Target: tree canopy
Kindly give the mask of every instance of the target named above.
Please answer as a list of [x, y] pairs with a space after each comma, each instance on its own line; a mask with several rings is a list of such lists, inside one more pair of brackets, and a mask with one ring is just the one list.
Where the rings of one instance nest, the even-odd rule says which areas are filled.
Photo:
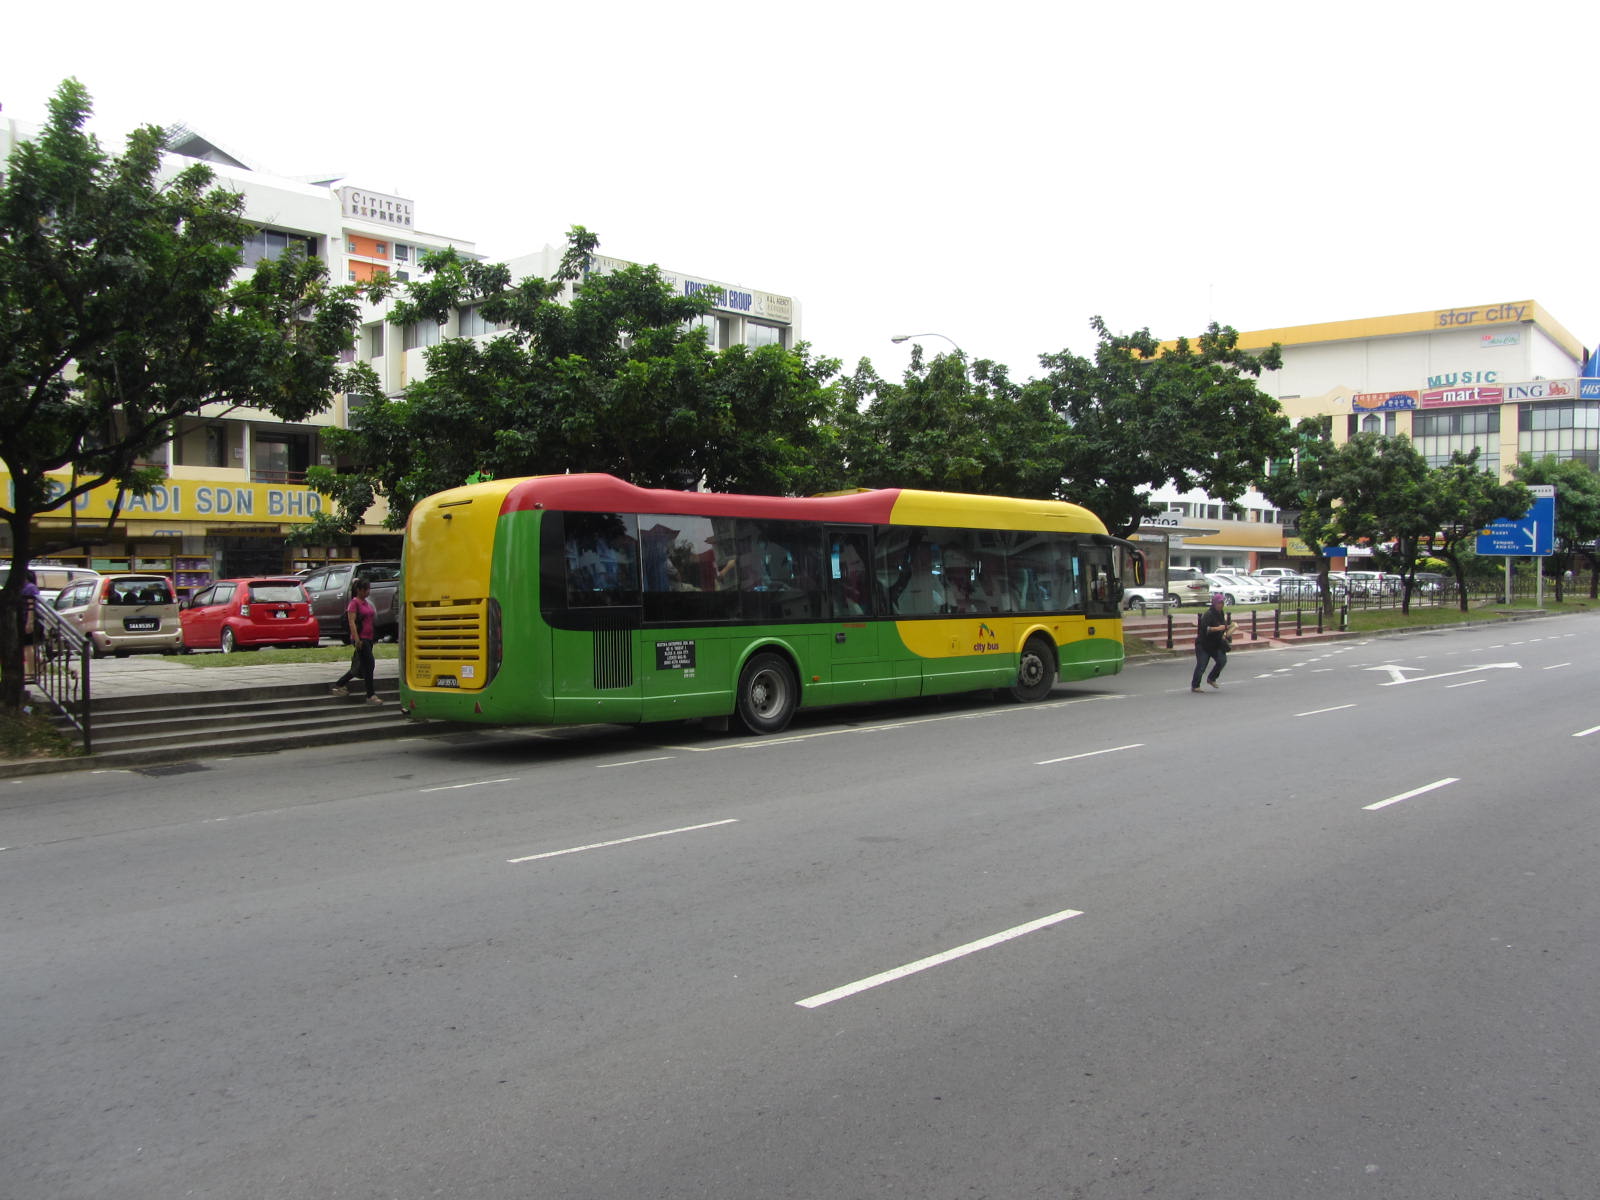
[[[374, 496], [388, 499], [390, 524], [399, 526], [416, 500], [475, 478], [591, 470], [611, 472], [641, 485], [791, 493], [837, 486], [835, 398], [827, 383], [838, 363], [813, 357], [807, 346], [711, 349], [695, 319], [712, 309], [709, 295], [676, 295], [655, 266], [629, 266], [605, 275], [589, 270], [596, 236], [576, 226], [554, 278], [512, 281], [505, 265], [468, 261], [451, 250], [423, 256], [424, 278], [405, 284], [388, 318], [395, 324], [447, 320], [451, 311], [471, 305], [502, 330], [490, 339], [448, 338], [424, 351], [428, 372], [396, 398], [370, 394], [348, 428], [327, 435], [342, 464], [339, 471], [315, 469], [307, 477], [339, 505], [306, 535], [352, 530]], [[576, 286], [570, 303], [561, 302], [568, 283]]]
[[1341, 445], [1333, 442], [1329, 418], [1306, 418], [1296, 426], [1294, 454], [1263, 482], [1262, 491], [1274, 504], [1296, 516], [1296, 532], [1318, 562], [1324, 604], [1331, 606], [1325, 550], [1334, 545], [1370, 544], [1382, 563], [1397, 570], [1403, 579], [1402, 607], [1408, 607], [1421, 558], [1435, 555], [1452, 565], [1463, 611], [1467, 608], [1464, 566], [1467, 540], [1495, 519], [1521, 515], [1528, 506], [1528, 491], [1518, 483], [1499, 484], [1494, 475], [1477, 467], [1477, 451], [1454, 453], [1448, 465], [1431, 469], [1406, 437], [1358, 433]]
[[1235, 501], [1262, 478], [1270, 461], [1284, 456], [1292, 442], [1289, 425], [1276, 400], [1255, 386], [1262, 370], [1281, 367], [1281, 353], [1276, 344], [1258, 355], [1239, 348], [1237, 331], [1212, 323], [1195, 344], [1182, 338], [1168, 351], [1146, 329], [1130, 335], [1113, 335], [1100, 317], [1091, 322], [1100, 341], [1091, 359], [1064, 352], [1041, 357], [1048, 374], [1032, 384], [1069, 428], [1058, 440], [1059, 495], [1090, 507], [1115, 531], [1127, 535], [1161, 508], [1147, 497], [1169, 482], [1181, 490], [1197, 488], [1222, 501]]
[[960, 354], [945, 354], [925, 362], [920, 345], [913, 347], [911, 362], [899, 383], [885, 381], [864, 361], [840, 384], [845, 399], [840, 416], [843, 469], [853, 485], [871, 487], [899, 486], [972, 493], [1049, 497], [1060, 487], [1060, 440], [1068, 431], [1041, 394], [1012, 384], [1004, 366], [981, 359], [970, 368]]
[[1595, 553], [1596, 540], [1600, 538], [1600, 477], [1583, 462], [1572, 459], [1560, 460], [1550, 456], [1534, 459], [1530, 454], [1522, 454], [1512, 472], [1515, 481], [1524, 485], [1550, 485], [1556, 488], [1555, 552], [1550, 566], [1555, 579], [1557, 601], [1564, 599], [1565, 573], [1581, 555], [1588, 559], [1590, 570], [1589, 597], [1595, 598], [1600, 587], [1600, 556]]
[[[172, 175], [163, 169], [166, 132], [152, 125], [132, 133], [121, 155], [109, 156], [83, 128], [92, 108], [84, 86], [69, 78], [50, 101], [48, 122], [36, 139], [20, 143], [11, 155], [0, 192], [0, 459], [10, 476], [13, 492], [0, 511], [11, 530], [13, 561], [26, 564], [32, 552], [31, 522], [106, 483], [142, 495], [161, 480], [162, 467], [143, 465], [171, 435], [175, 419], [217, 405], [248, 405], [295, 422], [327, 407], [335, 391], [353, 386], [338, 363], [360, 317], [356, 290], [329, 286], [322, 264], [295, 257], [261, 263], [250, 278], [236, 279], [245, 232], [242, 196], [212, 186], [213, 172], [199, 162]], [[21, 697], [18, 603], [23, 574], [14, 569], [0, 595], [0, 646], [6, 674], [0, 701], [15, 708]]]

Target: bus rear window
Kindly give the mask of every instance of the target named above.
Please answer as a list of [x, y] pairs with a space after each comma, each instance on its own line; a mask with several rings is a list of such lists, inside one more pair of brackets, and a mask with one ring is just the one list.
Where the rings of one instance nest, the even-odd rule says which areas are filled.
[[632, 514], [574, 512], [564, 514], [564, 555], [567, 605], [571, 607], [601, 607], [640, 604], [637, 522]]

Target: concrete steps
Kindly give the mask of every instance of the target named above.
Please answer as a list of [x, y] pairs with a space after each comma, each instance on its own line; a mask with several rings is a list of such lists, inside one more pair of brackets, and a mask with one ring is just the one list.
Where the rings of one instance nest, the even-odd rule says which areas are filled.
[[[72, 769], [135, 768], [202, 758], [418, 735], [426, 727], [406, 719], [400, 711], [397, 681], [379, 679], [376, 694], [386, 702], [381, 706], [369, 705], [359, 692], [348, 697], [332, 697], [326, 684], [293, 684], [233, 689], [181, 696], [134, 696], [93, 700], [92, 755], [66, 760]], [[21, 775], [61, 769], [61, 765], [12, 763], [6, 774]], [[73, 731], [58, 717], [63, 732], [72, 737]]]

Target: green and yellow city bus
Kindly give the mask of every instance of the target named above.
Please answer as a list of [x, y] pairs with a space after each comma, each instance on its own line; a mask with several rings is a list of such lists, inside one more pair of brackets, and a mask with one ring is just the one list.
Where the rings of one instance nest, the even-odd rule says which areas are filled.
[[1142, 581], [1140, 552], [1083, 508], [1069, 503], [892, 489], [792, 498], [642, 489], [602, 473], [496, 480], [442, 492], [419, 503], [409, 517], [404, 542], [401, 695], [404, 711], [416, 718], [492, 724], [624, 723], [733, 716], [754, 733], [782, 731], [798, 708], [1004, 687], [1021, 702], [1042, 699], [1055, 683], [1116, 674], [1124, 662], [1119, 608], [1123, 574]]

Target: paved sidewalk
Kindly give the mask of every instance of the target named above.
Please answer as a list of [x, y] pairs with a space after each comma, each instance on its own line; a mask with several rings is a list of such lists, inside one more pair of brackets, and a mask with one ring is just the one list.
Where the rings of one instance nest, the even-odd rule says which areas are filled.
[[[180, 701], [183, 696], [249, 688], [301, 684], [332, 684], [349, 665], [345, 662], [269, 664], [246, 664], [215, 667], [196, 667], [147, 656], [95, 660], [90, 667], [91, 693], [96, 699], [148, 695], [166, 695]], [[398, 659], [381, 659], [376, 662], [375, 679], [380, 681], [397, 678]]]
[[[133, 655], [126, 658], [109, 657], [91, 663], [91, 693], [97, 700], [135, 696], [169, 696], [180, 702], [183, 696], [242, 689], [290, 685], [330, 685], [346, 670], [347, 662], [264, 664], [248, 662], [248, 655], [234, 655], [237, 665], [197, 667], [152, 656]], [[1165, 622], [1129, 620], [1126, 631], [1150, 640], [1157, 648], [1150, 657], [1164, 657], [1168, 652], [1160, 645], [1165, 633]], [[1255, 646], [1280, 645], [1286, 642], [1323, 640], [1347, 636], [1331, 632], [1317, 636], [1313, 627], [1300, 639], [1287, 632], [1281, 641], [1271, 641], [1266, 629]], [[1193, 633], [1188, 621], [1174, 629], [1174, 654], [1190, 654]], [[398, 678], [398, 658], [376, 660], [375, 679], [381, 682]], [[1131, 660], [1148, 656], [1134, 655]]]

